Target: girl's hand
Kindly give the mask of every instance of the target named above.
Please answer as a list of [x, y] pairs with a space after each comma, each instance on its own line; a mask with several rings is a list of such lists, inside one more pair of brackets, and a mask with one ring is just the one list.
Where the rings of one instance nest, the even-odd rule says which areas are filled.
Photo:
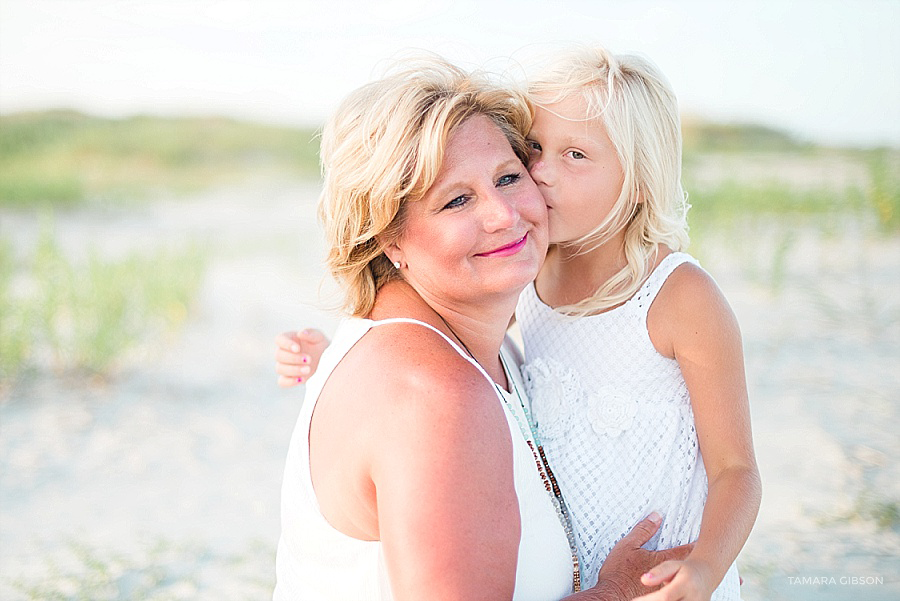
[[279, 374], [278, 385], [286, 388], [306, 382], [311, 375], [316, 371], [320, 357], [330, 342], [322, 332], [316, 329], [306, 329], [301, 331], [291, 331], [280, 334], [276, 338], [276, 373]]
[[658, 565], [642, 576], [640, 581], [645, 585], [651, 587], [661, 586], [662, 588], [650, 594], [640, 597], [633, 601], [709, 601], [714, 588], [710, 583], [711, 577], [710, 568], [702, 562], [689, 559], [681, 561], [666, 561]]

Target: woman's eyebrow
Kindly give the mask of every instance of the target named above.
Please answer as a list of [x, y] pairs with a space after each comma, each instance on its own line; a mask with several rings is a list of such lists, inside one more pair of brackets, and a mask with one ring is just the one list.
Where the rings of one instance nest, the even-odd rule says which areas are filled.
[[[465, 189], [471, 187], [470, 179], [459, 178], [454, 180], [448, 180], [445, 182], [440, 181], [436, 182], [429, 191], [429, 195], [442, 196], [447, 194], [451, 191], [457, 189]], [[509, 169], [524, 169], [523, 163], [516, 156], [503, 161], [497, 164], [494, 169], [494, 176]]]

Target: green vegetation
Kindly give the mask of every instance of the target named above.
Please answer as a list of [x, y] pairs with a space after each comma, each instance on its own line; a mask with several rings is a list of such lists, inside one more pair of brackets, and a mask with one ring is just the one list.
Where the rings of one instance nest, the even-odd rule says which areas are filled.
[[879, 149], [868, 153], [867, 159], [871, 181], [871, 185], [868, 195], [868, 199], [878, 218], [879, 223], [883, 229], [890, 231], [900, 231], [900, 167], [897, 163], [897, 157], [884, 149]]
[[258, 175], [286, 174], [314, 178], [318, 173], [318, 142], [314, 131], [254, 124], [221, 118], [167, 118], [140, 116], [123, 119], [106, 119], [69, 111], [51, 111], [0, 116], [0, 207], [69, 206], [101, 202], [119, 202], [145, 197], [154, 192], [183, 193]]
[[[753, 185], [738, 182], [733, 179], [723, 179], [722, 183], [709, 189], [702, 189], [691, 193], [692, 215], [697, 215], [702, 219], [728, 218], [740, 215], [822, 215], [839, 213], [848, 214], [872, 213], [883, 229], [896, 231], [900, 225], [900, 155], [885, 148], [858, 153], [847, 153], [847, 160], [856, 160], [867, 170], [869, 183], [867, 187], [849, 186], [844, 189], [821, 187], [798, 187], [789, 182], [772, 179]], [[686, 171], [686, 178], [691, 174], [689, 167]]]
[[[755, 183], [740, 182], [735, 179], [723, 178], [720, 183], [706, 188], [691, 189], [689, 200], [691, 204], [690, 219], [693, 231], [701, 231], [711, 227], [721, 227], [736, 223], [745, 224], [748, 218], [760, 217], [767, 218], [777, 217], [781, 220], [815, 220], [821, 227], [829, 229], [849, 218], [873, 219], [883, 233], [897, 233], [900, 229], [900, 152], [888, 149], [875, 149], [867, 151], [848, 151], [842, 154], [845, 160], [855, 162], [866, 172], [868, 183], [863, 185], [848, 185], [842, 189], [834, 186], [828, 188], [825, 183], [813, 186], [803, 186], [773, 178]], [[684, 171], [690, 189], [691, 169], [689, 165]]]
[[198, 290], [205, 264], [205, 256], [198, 248], [190, 248], [178, 252], [160, 251], [148, 256], [133, 255], [116, 261], [104, 260], [92, 252], [85, 263], [76, 263], [64, 254], [54, 240], [52, 224], [47, 220], [33, 254], [17, 271], [10, 245], [0, 245], [0, 329], [3, 333], [0, 351], [0, 376], [9, 382], [25, 368], [47, 364], [56, 370], [106, 374], [140, 341], [151, 340], [182, 323]]
[[[89, 207], [188, 192], [256, 177], [318, 177], [318, 139], [312, 130], [260, 125], [219, 118], [178, 118], [140, 117], [107, 120], [67, 110], [0, 116], [0, 210], [36, 209], [42, 207]], [[710, 124], [688, 119], [684, 122], [685, 178], [690, 192], [692, 252], [701, 254], [705, 238], [712, 233], [751, 232], [760, 227], [778, 227], [777, 242], [763, 271], [777, 286], [794, 243], [794, 225], [811, 223], [827, 231], [839, 231], [849, 220], [875, 225], [884, 236], [900, 233], [900, 152], [896, 149], [830, 149], [811, 145], [778, 130], [759, 126]], [[60, 251], [48, 226], [27, 262], [15, 261], [13, 249], [0, 240], [0, 372], [4, 380], [30, 367], [109, 373], [127, 350], [151, 333], [170, 329], [184, 319], [197, 288], [206, 259], [196, 248], [107, 261], [95, 255], [76, 265]], [[766, 165], [812, 165], [820, 156], [835, 164], [847, 166], [852, 184], [810, 183], [809, 172], [801, 187], [782, 178], [792, 176], [789, 168], [781, 173], [782, 179], [750, 179], [739, 170], [745, 165], [767, 177]], [[698, 166], [705, 168], [705, 186], [694, 186], [692, 180]]]
[[712, 189], [699, 191], [691, 194], [690, 199], [692, 206], [691, 213], [705, 219], [722, 219], [742, 215], [820, 215], [835, 212], [854, 212], [860, 210], [865, 203], [858, 190], [835, 191], [826, 189], [794, 190], [782, 184], [772, 183], [754, 186], [727, 181]]
[[[48, 111], [0, 116], [0, 207], [75, 206], [105, 202], [119, 203], [147, 197], [154, 193], [184, 193], [256, 176], [318, 177], [318, 138], [313, 130], [255, 124], [222, 118], [169, 118], [142, 116], [119, 119], [100, 118], [72, 111]], [[691, 189], [696, 212], [719, 216], [729, 213], [818, 213], [838, 209], [855, 208], [864, 200], [876, 208], [880, 221], [895, 229], [900, 224], [898, 158], [896, 150], [842, 150], [819, 147], [773, 128], [749, 124], [720, 124], [685, 118], [683, 125], [685, 164], [688, 175], [697, 156], [715, 154], [839, 156], [868, 165], [873, 189], [854, 192], [827, 190], [790, 191], [782, 182], [769, 182], [749, 187], [726, 181], [717, 189], [698, 193]]]
[[825, 525], [832, 523], [867, 522], [874, 524], [880, 530], [895, 530], [900, 529], [900, 501], [892, 499], [886, 499], [869, 489], [864, 489], [857, 497], [852, 508], [836, 515], [823, 516], [819, 519], [819, 523]]
[[744, 153], [749, 152], [791, 152], [810, 151], [816, 147], [812, 144], [801, 140], [783, 131], [768, 127], [754, 124], [728, 124], [708, 122], [686, 116], [682, 121], [682, 131], [685, 154], [720, 152]]

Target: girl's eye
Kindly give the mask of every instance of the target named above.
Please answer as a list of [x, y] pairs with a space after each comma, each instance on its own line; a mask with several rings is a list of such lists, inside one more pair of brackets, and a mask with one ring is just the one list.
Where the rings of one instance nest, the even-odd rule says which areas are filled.
[[501, 176], [497, 182], [497, 186], [508, 186], [515, 183], [521, 178], [521, 174], [517, 173], [514, 173]]
[[539, 143], [535, 141], [531, 140], [527, 140], [526, 142], [530, 152], [540, 152], [542, 149]]
[[576, 150], [571, 150], [573, 151], [569, 151], [569, 155], [574, 159], [578, 159], [578, 160], [586, 158], [584, 154]]
[[443, 209], [451, 209], [460, 207], [464, 205], [468, 202], [468, 196], [464, 195], [460, 195], [449, 202], [445, 205], [444, 205]]

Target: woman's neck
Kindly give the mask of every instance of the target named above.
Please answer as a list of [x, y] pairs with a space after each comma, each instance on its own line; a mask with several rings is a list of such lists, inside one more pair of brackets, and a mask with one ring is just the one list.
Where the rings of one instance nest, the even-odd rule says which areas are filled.
[[517, 296], [488, 302], [454, 303], [436, 299], [417, 291], [406, 282], [396, 281], [385, 284], [379, 291], [375, 307], [370, 315], [371, 319], [383, 319], [395, 317], [408, 317], [428, 323], [445, 333], [450, 339], [462, 344], [464, 350], [470, 354], [499, 385], [506, 387], [506, 378], [499, 354], [509, 322], [517, 301]]

